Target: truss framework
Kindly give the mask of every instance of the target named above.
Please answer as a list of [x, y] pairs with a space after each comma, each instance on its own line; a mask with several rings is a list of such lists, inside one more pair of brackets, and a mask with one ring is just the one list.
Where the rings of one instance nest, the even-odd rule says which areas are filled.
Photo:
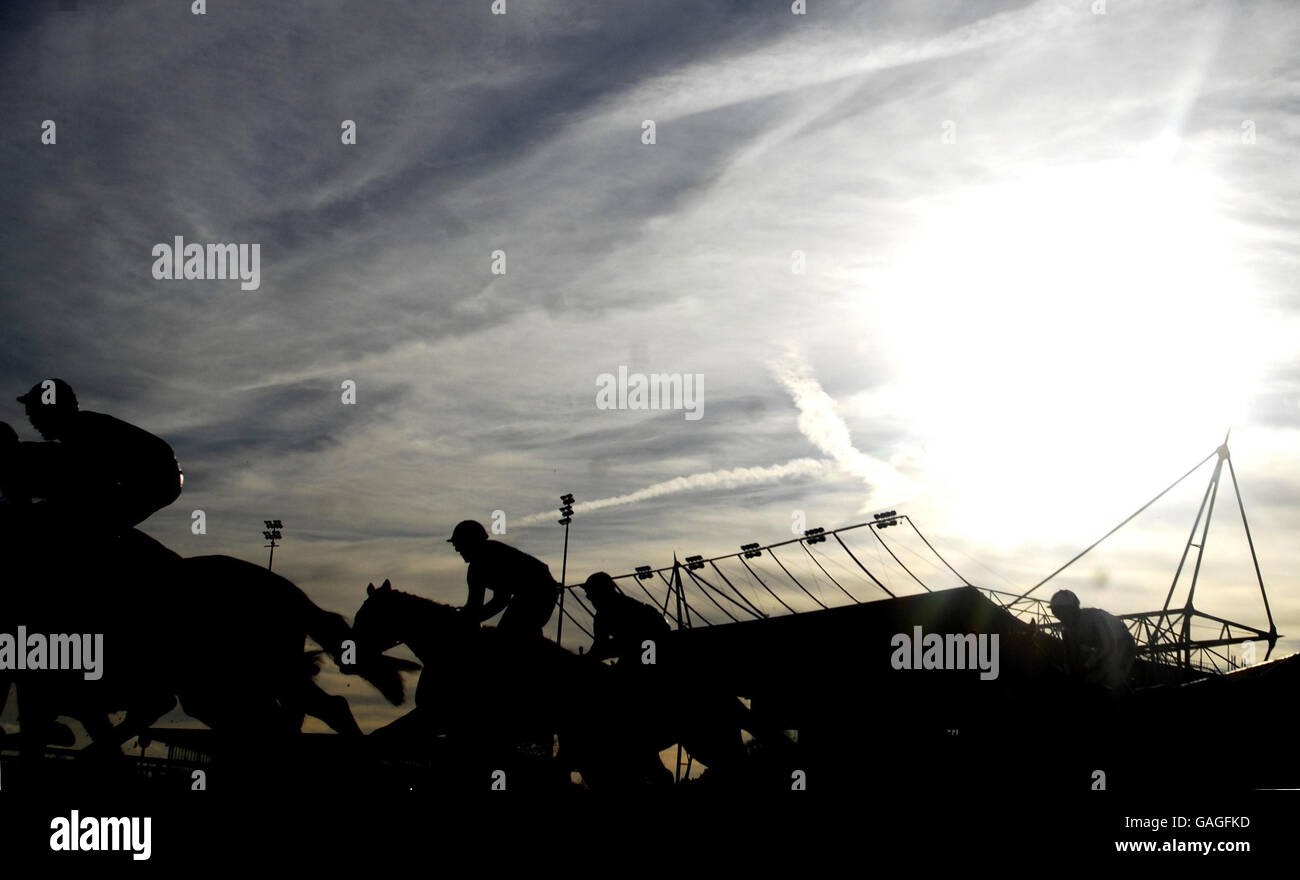
[[[1048, 602], [1030, 595], [1114, 533], [1213, 457], [1217, 461], [1161, 610], [1116, 615], [1128, 626], [1137, 644], [1139, 656], [1155, 662], [1201, 673], [1227, 672], [1238, 664], [1226, 649], [1244, 643], [1267, 641], [1269, 657], [1279, 637], [1277, 633], [1226, 440], [1221, 446], [1123, 522], [1022, 595], [975, 586], [1010, 613], [1048, 632], [1059, 633], [1060, 624], [1051, 614]], [[813, 601], [819, 610], [832, 607], [808, 589], [779, 557], [777, 550], [802, 550], [828, 580], [853, 604], [864, 602], [832, 576], [812, 548], [831, 538], [873, 585], [892, 599], [897, 594], [862, 562], [840, 535], [865, 527], [895, 561], [924, 591], [932, 588], [906, 566], [881, 533], [892, 527], [907, 524], [939, 562], [955, 575], [962, 586], [973, 586], [930, 543], [907, 515], [890, 510], [876, 515], [873, 520], [831, 530], [807, 529], [802, 536], [765, 545], [746, 543], [738, 552], [705, 558], [696, 554], [660, 567], [642, 566], [613, 578], [625, 594], [644, 593], [679, 630], [712, 623], [687, 597], [688, 584], [730, 623], [769, 616], [727, 576], [718, 563], [737, 560], [755, 584], [790, 614], [801, 613], [767, 583], [749, 561], [765, 555], [779, 567], [787, 591], [792, 585]], [[1194, 598], [1224, 464], [1232, 481], [1268, 623], [1267, 631], [1196, 610]], [[1196, 551], [1183, 607], [1170, 606], [1194, 547]], [[586, 627], [561, 606], [562, 613], [586, 632]], [[661, 597], [650, 590], [646, 582], [665, 588]], [[1200, 637], [1193, 636], [1193, 626], [1213, 631]], [[587, 614], [592, 613], [575, 593], [574, 598]]]

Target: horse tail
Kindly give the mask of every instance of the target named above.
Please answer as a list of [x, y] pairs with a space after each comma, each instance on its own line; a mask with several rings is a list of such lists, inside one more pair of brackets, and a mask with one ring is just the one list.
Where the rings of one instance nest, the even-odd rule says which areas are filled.
[[304, 622], [306, 633], [315, 641], [342, 667], [341, 659], [344, 649], [343, 643], [351, 638], [351, 628], [342, 616], [318, 607], [304, 592], [302, 596], [304, 603]]
[[200, 582], [214, 588], [240, 582], [260, 587], [271, 618], [279, 621], [286, 635], [294, 630], [314, 640], [335, 662], [344, 673], [359, 675], [371, 683], [393, 704], [400, 704], [405, 696], [399, 672], [421, 668], [416, 664], [396, 658], [356, 656], [354, 664], [345, 664], [346, 642], [353, 639], [351, 627], [342, 615], [322, 609], [299, 587], [287, 578], [252, 563], [226, 556], [190, 557], [182, 561], [194, 587]]

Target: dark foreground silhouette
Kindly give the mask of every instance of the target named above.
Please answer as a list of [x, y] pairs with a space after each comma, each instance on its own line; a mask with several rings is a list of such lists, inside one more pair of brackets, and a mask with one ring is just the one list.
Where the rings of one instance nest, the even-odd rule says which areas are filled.
[[[289, 580], [251, 563], [220, 555], [184, 559], [134, 527], [179, 495], [182, 477], [169, 445], [143, 430], [103, 414], [82, 412], [68, 383], [48, 379], [20, 398], [46, 443], [26, 443], [0, 422], [0, 633], [103, 634], [102, 678], [88, 680], [81, 669], [0, 671], [0, 709], [15, 687], [20, 733], [0, 739], [0, 749], [22, 755], [4, 766], [4, 787], [48, 791], [166, 787], [261, 791], [557, 789], [568, 786], [575, 771], [591, 789], [633, 789], [672, 781], [658, 754], [675, 743], [708, 769], [696, 785], [760, 790], [921, 791], [1085, 791], [1098, 787], [1138, 792], [1300, 786], [1300, 765], [1289, 727], [1271, 721], [1270, 706], [1300, 689], [1300, 655], [1213, 677], [1140, 657], [1121, 621], [1062, 590], [1051, 602], [1066, 637], [1051, 637], [967, 587], [698, 629], [669, 631], [659, 610], [630, 599], [602, 572], [583, 584], [596, 611], [593, 655], [574, 654], [542, 636], [560, 589], [541, 560], [494, 540], [473, 520], [458, 524], [450, 541], [469, 564], [466, 606], [460, 609], [372, 583], [353, 623], [322, 609]], [[411, 712], [364, 737], [344, 696], [328, 694], [316, 681], [320, 653], [305, 650], [308, 637], [346, 673], [364, 679], [395, 706], [403, 702], [402, 672], [422, 667], [384, 653], [403, 642], [424, 664]], [[896, 638], [923, 633], [998, 639], [996, 675], [972, 667], [904, 668], [891, 655]], [[150, 739], [166, 743], [177, 756], [162, 763], [127, 759], [122, 744]], [[210, 730], [158, 730], [151, 725], [178, 704]], [[71, 755], [49, 749], [73, 744], [63, 717], [81, 721], [92, 744]], [[338, 735], [302, 735], [306, 715], [320, 719]], [[479, 625], [501, 613], [499, 628]]]
[[[397, 658], [357, 656], [357, 663], [342, 666], [342, 646], [351, 629], [342, 616], [321, 609], [290, 581], [255, 564], [220, 555], [183, 559], [138, 531], [100, 541], [93, 554], [63, 561], [55, 578], [45, 569], [35, 588], [17, 592], [11, 587], [28, 579], [13, 579], [0, 602], [0, 631], [13, 633], [20, 621], [31, 633], [103, 633], [105, 650], [100, 680], [89, 681], [81, 671], [28, 670], [11, 672], [0, 688], [5, 697], [12, 681], [17, 692], [20, 728], [18, 743], [26, 756], [38, 757], [47, 743], [67, 744], [67, 729], [55, 722], [60, 715], [80, 720], [92, 739], [89, 755], [104, 758], [120, 754], [121, 745], [140, 734], [179, 703], [188, 715], [210, 726], [227, 748], [253, 754], [300, 731], [305, 714], [317, 717], [342, 735], [361, 736], [345, 697], [329, 695], [315, 683], [317, 652], [306, 652], [306, 637], [314, 639], [347, 672], [362, 676], [395, 705], [404, 699], [400, 671], [419, 667]], [[106, 589], [105, 582], [132, 584], [125, 601], [117, 590]], [[110, 724], [109, 714], [126, 712], [119, 724]]]
[[368, 586], [367, 598], [355, 616], [354, 633], [372, 655], [404, 642], [420, 659], [429, 674], [421, 675], [412, 711], [370, 737], [406, 753], [419, 754], [435, 743], [483, 756], [508, 753], [539, 741], [548, 752], [554, 735], [560, 749], [553, 770], [563, 780], [575, 769], [590, 788], [662, 783], [671, 778], [657, 754], [678, 741], [717, 778], [741, 773], [747, 757], [740, 730], [758, 731], [745, 706], [734, 697], [679, 680], [672, 665], [659, 666], [653, 673], [635, 675], [570, 652], [545, 638], [478, 626], [459, 609], [396, 590], [386, 580], [381, 587]]

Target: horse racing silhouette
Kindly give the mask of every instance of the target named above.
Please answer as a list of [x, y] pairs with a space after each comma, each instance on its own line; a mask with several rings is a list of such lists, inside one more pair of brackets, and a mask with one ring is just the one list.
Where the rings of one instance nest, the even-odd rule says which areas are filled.
[[[694, 784], [778, 791], [813, 778], [820, 789], [852, 793], [876, 786], [946, 787], [984, 782], [985, 757], [1015, 737], [1053, 744], [1066, 787], [1104, 763], [1114, 789], [1148, 786], [1142, 762], [1132, 756], [1132, 730], [1155, 730], [1172, 717], [1220, 742], [1269, 694], [1292, 693], [1300, 676], [1298, 655], [1215, 677], [1139, 654], [1122, 621], [1060, 590], [1050, 606], [1066, 638], [1056, 638], [1039, 619], [1023, 620], [970, 584], [844, 606], [695, 628], [621, 592], [617, 579], [598, 571], [584, 581], [595, 630], [591, 654], [573, 653], [542, 633], [563, 590], [540, 559], [493, 539], [472, 519], [455, 526], [451, 543], [469, 565], [465, 606], [457, 608], [391, 586], [370, 584], [352, 620], [321, 608], [293, 582], [256, 564], [221, 555], [183, 558], [137, 528], [149, 515], [177, 498], [183, 477], [169, 444], [123, 421], [81, 410], [68, 383], [47, 379], [20, 398], [45, 442], [26, 442], [0, 421], [0, 632], [103, 635], [96, 679], [77, 669], [21, 668], [0, 671], [0, 710], [14, 691], [19, 717], [17, 774], [5, 773], [5, 787], [96, 789], [128, 779], [123, 746], [174, 735], [152, 725], [177, 706], [210, 729], [193, 738], [213, 756], [215, 786], [244, 791], [402, 791], [422, 787], [480, 790], [505, 773], [512, 788], [552, 790], [572, 785], [575, 771], [590, 789], [631, 789], [673, 781], [659, 755], [674, 743], [708, 768]], [[964, 663], [918, 675], [919, 665], [900, 673], [888, 656], [899, 633], [997, 639], [999, 673], [990, 681]], [[404, 672], [419, 672], [412, 709], [365, 736], [349, 701], [318, 682], [321, 655], [395, 705], [404, 703]], [[1298, 779], [1289, 727], [1259, 732], [1255, 748], [1215, 765], [1251, 786]], [[80, 722], [90, 741], [70, 762], [57, 747], [77, 744], [63, 717]], [[336, 732], [322, 737], [301, 732], [308, 714]], [[670, 586], [684, 602], [678, 562]], [[389, 655], [403, 644], [420, 662]]]
[[[21, 442], [11, 426], [0, 422], [0, 528], [8, 578], [0, 600], [0, 625], [37, 631], [102, 633], [108, 648], [102, 678], [90, 682], [74, 671], [26, 670], [0, 677], [0, 709], [13, 685], [18, 695], [22, 749], [26, 755], [39, 754], [48, 741], [68, 745], [69, 731], [56, 720], [61, 714], [82, 722], [97, 753], [111, 754], [177, 705], [219, 733], [240, 737], [278, 735], [299, 731], [305, 715], [317, 717], [340, 734], [361, 735], [346, 699], [325, 693], [316, 683], [316, 652], [304, 652], [309, 635], [348, 672], [365, 678], [395, 705], [403, 701], [402, 671], [419, 667], [401, 659], [360, 655], [344, 668], [341, 653], [351, 629], [342, 617], [319, 608], [291, 581], [253, 564], [221, 555], [184, 559], [133, 526], [179, 496], [182, 475], [169, 446], [151, 434], [112, 417], [80, 410], [72, 387], [60, 379], [43, 381], [18, 399], [46, 443]], [[68, 533], [80, 536], [76, 555], [61, 550]], [[103, 587], [105, 581], [132, 585], [125, 597]], [[257, 597], [251, 614], [239, 596]], [[120, 710], [127, 714], [116, 726], [108, 716]]]
[[716, 774], [732, 774], [745, 759], [741, 728], [755, 732], [746, 707], [737, 699], [687, 688], [684, 695], [674, 696], [667, 683], [674, 677], [665, 669], [662, 680], [628, 676], [589, 657], [576, 655], [544, 637], [522, 638], [491, 627], [479, 627], [457, 608], [394, 589], [387, 580], [379, 587], [367, 585], [367, 598], [354, 617], [354, 636], [371, 656], [404, 642], [424, 665], [411, 712], [371, 736], [414, 750], [442, 735], [473, 751], [498, 751], [528, 740], [559, 738], [559, 770], [580, 772], [585, 783], [594, 788], [666, 781], [668, 774], [657, 753], [678, 741]]
[[[404, 702], [402, 674], [422, 666], [384, 653], [404, 642], [433, 674], [420, 676], [412, 711], [366, 738], [369, 757], [397, 754], [429, 757], [440, 745], [494, 763], [540, 750], [545, 779], [566, 785], [572, 769], [592, 788], [660, 783], [672, 779], [657, 753], [679, 741], [716, 776], [737, 772], [747, 755], [740, 731], [759, 727], [735, 695], [669, 684], [671, 674], [625, 661], [613, 667], [567, 650], [540, 634], [560, 589], [540, 560], [488, 539], [481, 526], [469, 520], [457, 526], [452, 544], [471, 563], [467, 607], [460, 609], [372, 583], [353, 627], [340, 615], [323, 610], [292, 582], [257, 565], [227, 556], [181, 557], [135, 527], [179, 496], [183, 478], [170, 446], [142, 429], [105, 415], [81, 410], [71, 385], [57, 378], [39, 383], [19, 399], [45, 442], [23, 442], [9, 425], [0, 422], [0, 528], [8, 578], [0, 600], [0, 631], [23, 624], [31, 631], [103, 633], [106, 653], [102, 678], [90, 682], [74, 671], [15, 670], [0, 678], [0, 710], [12, 685], [18, 699], [21, 752], [34, 761], [48, 744], [70, 745], [73, 735], [58, 717], [79, 720], [90, 737], [86, 755], [110, 758], [176, 706], [209, 727], [228, 753], [254, 765], [268, 742], [292, 743], [310, 714], [347, 739], [362, 735], [346, 697], [328, 694], [316, 681], [319, 653], [304, 649], [309, 637], [346, 673], [366, 680], [394, 706]], [[504, 608], [502, 629], [478, 624]], [[69, 534], [78, 535], [76, 554], [61, 550]], [[484, 588], [496, 591], [492, 604], [481, 605]], [[104, 584], [129, 584], [128, 591], [106, 589]]]

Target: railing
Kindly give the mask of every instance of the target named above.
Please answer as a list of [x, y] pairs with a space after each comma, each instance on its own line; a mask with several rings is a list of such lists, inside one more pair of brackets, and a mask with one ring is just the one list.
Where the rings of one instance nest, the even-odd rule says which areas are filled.
[[[697, 555], [659, 567], [644, 565], [613, 578], [623, 593], [640, 599], [644, 596], [678, 629], [813, 611], [844, 605], [900, 595], [901, 588], [932, 590], [932, 586], [909, 567], [900, 554], [911, 554], [948, 582], [937, 589], [973, 585], [942, 556], [907, 515], [888, 510], [869, 521], [830, 530], [811, 528], [801, 536], [765, 545], [746, 543], [736, 552], [707, 558]], [[1139, 656], [1156, 664], [1209, 674], [1228, 672], [1240, 664], [1225, 648], [1256, 641], [1276, 642], [1276, 634], [1190, 609], [1119, 614], [1136, 641]], [[1048, 633], [1059, 634], [1060, 627], [1046, 599], [975, 586], [1004, 610]], [[574, 604], [559, 612], [590, 638], [593, 612], [571, 584], [564, 592], [574, 591]], [[907, 524], [921, 543], [914, 551], [901, 541], [887, 542], [883, 536], [888, 528]], [[864, 528], [876, 543], [849, 545], [841, 535]], [[1193, 638], [1192, 627], [1213, 623], [1219, 630], [1205, 638]], [[874, 550], [881, 566], [872, 571], [864, 562]]]
[[[1194, 610], [1189, 614], [1181, 610], [1139, 612], [1115, 615], [1125, 624], [1137, 645], [1137, 654], [1148, 661], [1175, 668], [1189, 668], [1205, 674], [1221, 674], [1243, 666], [1239, 660], [1217, 649], [1235, 645], [1268, 640], [1269, 634], [1261, 630]], [[1061, 624], [1051, 613], [1048, 601], [1036, 598], [1025, 598], [989, 588], [978, 588], [1000, 606], [1020, 619], [1033, 624], [1042, 632], [1060, 636]], [[1190, 637], [1190, 627], [1201, 621], [1210, 621], [1218, 625], [1218, 633], [1214, 638], [1194, 639]]]

